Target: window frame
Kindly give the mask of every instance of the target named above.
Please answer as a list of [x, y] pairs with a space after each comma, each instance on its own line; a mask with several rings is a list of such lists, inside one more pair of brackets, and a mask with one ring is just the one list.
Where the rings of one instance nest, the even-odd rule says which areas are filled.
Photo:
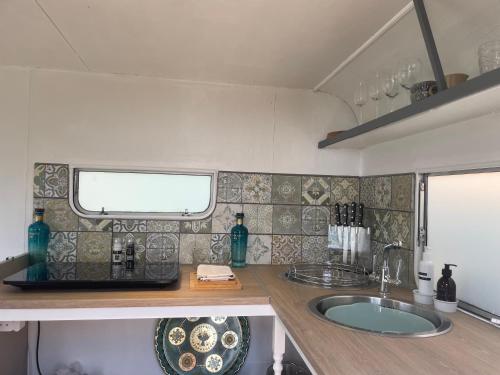
[[[69, 165], [69, 203], [71, 208], [78, 216], [93, 219], [140, 219], [163, 220], [177, 220], [181, 221], [206, 219], [214, 212], [216, 204], [217, 191], [218, 171], [214, 170], [183, 169], [171, 168], [162, 168], [120, 167], [77, 165]], [[143, 173], [177, 175], [206, 176], [211, 177], [209, 205], [205, 211], [196, 213], [172, 212], [137, 212], [117, 211], [101, 213], [94, 211], [89, 211], [85, 209], [80, 205], [78, 197], [78, 180], [80, 171], [89, 172], [106, 172], [129, 173]]]
[[[422, 194], [419, 199], [419, 207], [422, 205], [417, 222], [417, 231], [423, 230], [424, 235], [424, 239], [419, 242], [415, 248], [414, 257], [414, 276], [416, 281], [418, 281], [417, 273], [419, 262], [424, 246], [427, 246], [427, 242], [429, 235], [428, 216], [429, 212], [428, 208], [429, 178], [433, 177], [446, 176], [475, 174], [490, 173], [500, 173], [500, 166], [493, 164], [492, 166], [488, 165], [484, 166], [480, 165], [466, 166], [455, 166], [430, 169], [423, 169], [417, 172], [417, 181], [424, 182]], [[500, 320], [500, 317], [478, 306], [473, 305], [460, 299], [458, 302], [458, 310], [463, 312], [487, 323], [495, 325], [494, 320]], [[435, 268], [435, 279], [439, 280], [439, 268]]]

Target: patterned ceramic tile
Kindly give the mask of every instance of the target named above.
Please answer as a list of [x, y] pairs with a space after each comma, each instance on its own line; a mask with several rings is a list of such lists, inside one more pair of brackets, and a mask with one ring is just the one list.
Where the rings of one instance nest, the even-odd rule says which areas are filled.
[[69, 171], [67, 165], [63, 165], [47, 164], [45, 168], [45, 197], [62, 198], [66, 198], [68, 195], [68, 185]]
[[249, 235], [248, 240], [248, 244], [247, 255], [246, 260], [248, 264], [271, 264], [272, 242], [272, 235]]
[[110, 262], [111, 258], [111, 248], [112, 234], [103, 232], [78, 232], [77, 256], [78, 262]]
[[332, 205], [336, 203], [343, 204], [348, 204], [352, 202], [359, 202], [359, 177], [332, 177], [331, 182], [331, 197], [330, 201]]
[[272, 205], [244, 204], [243, 207], [244, 219], [244, 223], [250, 233], [255, 234], [268, 234], [272, 233], [273, 207]]
[[79, 217], [79, 231], [86, 231], [107, 232], [111, 232], [113, 228], [113, 220], [109, 219], [93, 219]]
[[302, 210], [302, 233], [308, 235], [328, 235], [328, 226], [330, 222], [330, 211], [328, 207], [305, 206]]
[[243, 184], [242, 199], [243, 203], [271, 203], [272, 175], [256, 174], [243, 174]]
[[217, 202], [237, 203], [241, 203], [242, 197], [243, 182], [241, 174], [235, 173], [221, 172], [218, 176], [218, 183]]
[[360, 203], [362, 203], [368, 208], [375, 208], [376, 204], [375, 203], [375, 177], [362, 177], [360, 180]]
[[413, 249], [412, 222], [412, 213], [404, 212], [392, 211], [390, 217], [390, 222], [388, 226], [388, 237], [389, 241], [401, 240], [404, 248], [409, 249]]
[[[76, 263], [72, 261], [73, 262], [67, 262], [47, 263], [47, 272], [50, 279], [65, 280], [76, 280]], [[75, 257], [76, 260], [76, 254]]]
[[309, 205], [330, 205], [330, 192], [331, 178], [318, 176], [317, 177], [303, 176], [302, 179], [302, 204]]
[[272, 264], [289, 264], [300, 263], [301, 259], [301, 236], [275, 235], [273, 235], [272, 242]]
[[33, 209], [40, 208], [45, 208], [45, 199], [43, 198], [33, 198]]
[[157, 279], [162, 276], [166, 278], [173, 278], [177, 277], [175, 268], [171, 267], [167, 264], [163, 263], [145, 263], [145, 275], [146, 279]]
[[302, 241], [302, 263], [317, 264], [327, 262], [329, 257], [329, 251], [327, 247], [328, 243], [328, 236], [303, 236]]
[[179, 235], [172, 233], [148, 233], [146, 239], [146, 263], [172, 262], [177, 261], [179, 252]]
[[408, 211], [412, 210], [414, 206], [413, 202], [414, 200], [414, 193], [413, 189], [414, 183], [414, 175], [409, 174], [407, 175], [402, 175], [392, 176], [392, 186], [391, 191], [392, 195], [391, 206], [392, 209]]
[[375, 204], [376, 208], [390, 208], [391, 202], [391, 177], [375, 177], [375, 192], [374, 190], [375, 197]]
[[180, 248], [179, 259], [181, 264], [204, 263], [209, 263], [210, 259], [211, 234], [180, 234]]
[[231, 240], [229, 234], [212, 234], [211, 238], [210, 253], [210, 263], [217, 264], [225, 264], [225, 265], [229, 264], [231, 257]]
[[235, 216], [237, 212], [242, 212], [242, 204], [217, 204], [214, 212], [212, 216], [212, 233], [230, 233], [232, 227], [236, 224], [236, 220]]
[[183, 233], [194, 233], [192, 234], [201, 233], [211, 233], [212, 225], [212, 219], [210, 216], [209, 218], [201, 220], [183, 221], [180, 224], [180, 231]]
[[367, 226], [372, 227], [371, 236], [373, 240], [383, 243], [388, 243], [393, 241], [398, 238], [391, 238], [391, 235], [389, 231], [389, 228], [391, 224], [391, 211], [381, 210], [366, 210], [366, 218]]
[[45, 219], [46, 223], [50, 226], [51, 231], [78, 231], [78, 217], [72, 210], [69, 205], [68, 201], [65, 199], [45, 199]]
[[44, 197], [45, 195], [45, 164], [42, 164], [36, 163], [34, 167], [34, 175], [33, 196], [36, 197]]
[[109, 278], [109, 269], [101, 267], [97, 267], [93, 264], [88, 262], [80, 262], [76, 264], [76, 273], [79, 279], [103, 280]]
[[301, 204], [301, 176], [273, 175], [272, 180], [272, 202], [275, 204]]
[[301, 206], [282, 205], [275, 205], [273, 208], [273, 234], [301, 234], [301, 230], [302, 226]]
[[178, 233], [180, 229], [180, 225], [179, 221], [156, 220], [148, 220], [147, 223], [147, 232], [162, 233]]
[[[128, 240], [131, 239], [135, 242], [135, 262], [138, 264], [144, 264], [145, 260], [146, 240], [146, 233], [128, 233], [122, 232], [124, 233], [113, 233], [113, 242], [115, 238], [121, 238], [123, 251], [125, 251]], [[110, 254], [111, 250], [112, 243], [108, 246], [110, 247]]]
[[146, 232], [147, 227], [146, 220], [126, 219], [128, 220], [118, 219], [114, 219], [113, 222], [113, 232], [121, 233], [126, 232]]
[[48, 249], [48, 253], [47, 262], [76, 262], [77, 244], [77, 232], [51, 232], [49, 242]]

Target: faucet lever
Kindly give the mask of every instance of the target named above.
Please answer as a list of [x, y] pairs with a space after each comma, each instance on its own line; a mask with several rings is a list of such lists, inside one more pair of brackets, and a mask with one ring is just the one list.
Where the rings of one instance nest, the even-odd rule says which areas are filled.
[[390, 293], [389, 288], [389, 284], [398, 284], [390, 278], [390, 272], [388, 258], [389, 251], [399, 249], [402, 247], [402, 240], [398, 240], [384, 246], [382, 255], [383, 261], [380, 278], [380, 287], [379, 294], [385, 299]]

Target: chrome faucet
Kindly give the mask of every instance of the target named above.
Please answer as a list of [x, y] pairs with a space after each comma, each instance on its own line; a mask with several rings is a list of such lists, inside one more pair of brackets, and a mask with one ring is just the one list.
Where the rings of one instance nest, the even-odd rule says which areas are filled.
[[[390, 294], [389, 289], [389, 284], [394, 284], [396, 285], [401, 283], [399, 279], [399, 275], [394, 280], [390, 278], [389, 259], [389, 254], [390, 250], [400, 249], [402, 246], [402, 241], [395, 241], [391, 243], [384, 246], [382, 256], [383, 260], [383, 264], [381, 270], [381, 274], [377, 276], [377, 272], [378, 271], [374, 270], [374, 279], [378, 281], [380, 278], [380, 286], [379, 293], [384, 299]], [[374, 263], [374, 269], [375, 267], [375, 261]], [[399, 274], [399, 270], [396, 272]]]

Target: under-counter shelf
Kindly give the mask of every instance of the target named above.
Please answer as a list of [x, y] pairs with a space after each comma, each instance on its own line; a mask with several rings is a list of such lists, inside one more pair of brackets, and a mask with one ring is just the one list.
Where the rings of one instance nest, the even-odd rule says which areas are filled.
[[455, 87], [444, 90], [420, 102], [412, 104], [350, 129], [338, 133], [319, 142], [317, 147], [322, 148], [333, 145], [334, 148], [352, 148], [359, 149], [426, 131], [439, 128], [500, 110], [500, 68], [469, 80]]

